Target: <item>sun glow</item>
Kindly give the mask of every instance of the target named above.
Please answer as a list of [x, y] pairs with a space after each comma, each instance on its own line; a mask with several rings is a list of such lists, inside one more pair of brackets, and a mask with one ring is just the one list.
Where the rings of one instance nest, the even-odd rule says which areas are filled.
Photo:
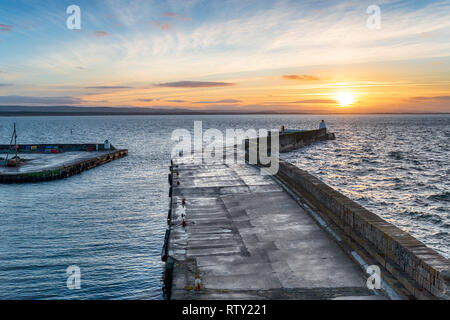
[[336, 94], [336, 98], [340, 106], [343, 107], [348, 106], [353, 104], [355, 100], [355, 96], [354, 93], [350, 92], [340, 92]]

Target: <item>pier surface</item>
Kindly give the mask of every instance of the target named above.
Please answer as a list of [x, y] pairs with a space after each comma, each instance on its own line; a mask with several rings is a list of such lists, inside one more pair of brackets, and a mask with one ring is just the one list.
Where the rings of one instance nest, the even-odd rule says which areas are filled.
[[[50, 145], [34, 145], [33, 150], [31, 149], [31, 145], [18, 145], [19, 149], [18, 155], [22, 160], [21, 166], [13, 167], [0, 166], [0, 183], [28, 183], [45, 181], [66, 178], [128, 155], [128, 150], [124, 149], [117, 149], [112, 146], [107, 151], [101, 144], [54, 144]], [[5, 158], [8, 153], [10, 159], [15, 155], [12, 151], [10, 145], [0, 145], [0, 158]], [[48, 146], [58, 152], [48, 152]]]
[[[367, 275], [362, 270], [310, 216], [300, 204], [286, 192], [273, 177], [261, 175], [259, 168], [246, 164], [225, 164], [221, 162], [209, 164], [196, 164], [190, 159], [186, 161], [180, 159], [174, 162], [172, 184], [171, 222], [167, 264], [172, 265], [169, 293], [171, 299], [385, 299], [385, 295], [366, 288]], [[186, 228], [181, 223], [182, 199], [186, 200]], [[196, 274], [200, 276], [202, 289], [198, 292], [193, 289]]]
[[97, 156], [103, 156], [108, 154], [112, 151], [103, 151], [92, 153], [93, 152], [73, 151], [74, 152], [56, 153], [58, 154], [46, 153], [25, 154], [19, 153], [19, 157], [26, 160], [23, 164], [17, 167], [10, 167], [0, 166], [0, 174], [11, 174], [11, 175], [23, 173], [30, 173], [48, 170], [53, 170], [60, 167], [72, 165], [82, 161], [85, 161]]
[[[230, 164], [222, 160], [207, 164], [201, 161], [201, 153], [192, 158], [180, 158], [173, 160], [170, 177], [170, 207], [162, 257], [165, 262], [164, 292], [167, 299], [390, 299], [450, 300], [450, 261], [409, 234], [358, 204], [305, 171], [283, 160], [278, 161], [279, 169], [274, 176], [261, 175], [265, 161], [257, 160], [255, 164], [239, 163]], [[321, 130], [287, 132], [279, 136], [279, 152], [286, 152], [313, 143], [335, 139], [334, 134]], [[244, 140], [246, 160], [256, 159], [256, 150], [261, 151], [260, 144], [271, 140], [271, 136]], [[225, 148], [226, 159], [234, 158], [235, 148]], [[366, 288], [369, 281], [374, 285], [375, 278], [379, 279], [376, 290]], [[194, 290], [197, 276], [201, 282], [201, 290]], [[186, 224], [181, 223], [184, 214]], [[185, 208], [181, 205], [184, 198]]]

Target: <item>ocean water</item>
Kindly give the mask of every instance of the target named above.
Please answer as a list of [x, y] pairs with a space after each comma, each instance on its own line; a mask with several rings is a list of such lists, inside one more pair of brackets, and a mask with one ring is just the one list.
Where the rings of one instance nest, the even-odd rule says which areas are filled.
[[[116, 147], [129, 148], [129, 156], [64, 180], [22, 185], [0, 185], [0, 299], [161, 299], [163, 265], [159, 259], [165, 231], [168, 206], [168, 187], [167, 177], [172, 146], [171, 135], [174, 129], [184, 128], [193, 131], [194, 120], [202, 120], [203, 129], [216, 128], [223, 132], [227, 129], [274, 129], [284, 125], [288, 128], [315, 129], [322, 118], [326, 120], [329, 130], [336, 133], [337, 140], [322, 142], [281, 156], [309, 171], [362, 205], [410, 233], [448, 258], [450, 254], [449, 228], [450, 224], [450, 115], [319, 116], [309, 115], [257, 115], [221, 116], [122, 116], [70, 117], [34, 117], [0, 118], [0, 143], [8, 143], [13, 122], [17, 122], [19, 143], [70, 143], [101, 142], [108, 138]], [[66, 268], [74, 264], [81, 268], [81, 290], [69, 290], [66, 285]]]
[[320, 143], [282, 155], [283, 158], [308, 171], [361, 205], [414, 236], [446, 257], [450, 256], [450, 115], [410, 116], [361, 116], [341, 117], [333, 121], [332, 131], [336, 133], [337, 140], [330, 142]]

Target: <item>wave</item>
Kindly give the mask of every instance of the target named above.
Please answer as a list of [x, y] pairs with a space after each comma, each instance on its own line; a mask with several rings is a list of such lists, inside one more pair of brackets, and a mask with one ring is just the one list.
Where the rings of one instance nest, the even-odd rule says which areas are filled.
[[403, 159], [403, 155], [402, 152], [398, 151], [392, 151], [388, 153], [388, 155], [389, 157], [394, 159], [397, 160], [401, 160]]
[[435, 214], [429, 213], [424, 213], [413, 211], [409, 211], [407, 210], [402, 212], [405, 215], [409, 215], [413, 220], [426, 221], [435, 224], [439, 224], [444, 223], [444, 222], [441, 216]]
[[446, 192], [442, 193], [429, 196], [428, 199], [433, 200], [441, 201], [450, 202], [450, 192]]

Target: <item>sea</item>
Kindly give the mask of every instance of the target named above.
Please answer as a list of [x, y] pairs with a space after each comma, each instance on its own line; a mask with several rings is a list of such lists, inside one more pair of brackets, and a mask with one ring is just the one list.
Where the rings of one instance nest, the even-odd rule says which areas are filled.
[[[0, 117], [0, 144], [9, 144], [13, 123], [17, 123], [18, 143], [101, 143], [107, 139], [117, 148], [128, 148], [128, 156], [67, 179], [33, 184], [0, 185], [0, 299], [162, 299], [162, 284], [163, 266], [160, 257], [166, 226], [169, 198], [168, 176], [172, 150], [176, 142], [171, 139], [175, 129], [186, 129], [194, 133], [194, 121], [201, 121], [203, 129], [218, 129], [225, 134], [227, 129], [279, 129], [283, 124], [287, 129], [315, 130], [322, 119], [326, 121], [328, 130], [336, 134], [336, 140], [321, 142], [280, 156], [309, 172], [358, 203], [415, 237], [448, 259], [450, 255], [450, 115], [186, 115], [154, 116], [76, 116], [38, 117]], [[67, 287], [67, 270], [71, 265], [80, 269], [80, 290]]]

